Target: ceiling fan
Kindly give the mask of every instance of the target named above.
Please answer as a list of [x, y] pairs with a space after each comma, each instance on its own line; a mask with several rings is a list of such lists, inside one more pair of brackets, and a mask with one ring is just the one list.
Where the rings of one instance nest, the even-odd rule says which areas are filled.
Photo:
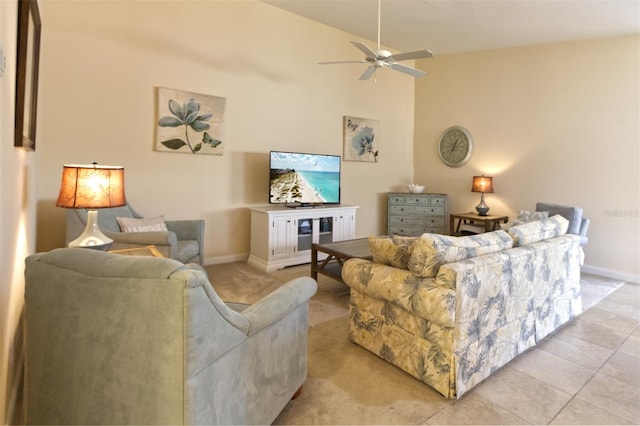
[[368, 63], [372, 64], [362, 73], [359, 80], [367, 80], [374, 74], [378, 68], [387, 67], [415, 77], [421, 77], [427, 74], [423, 71], [398, 63], [400, 61], [424, 58], [433, 58], [433, 53], [427, 49], [415, 51], [395, 54], [380, 48], [380, 32], [381, 0], [378, 0], [378, 29], [377, 50], [372, 50], [363, 42], [351, 41], [352, 44], [366, 55], [366, 59], [355, 61], [341, 61], [319, 62], [319, 64], [361, 63]]

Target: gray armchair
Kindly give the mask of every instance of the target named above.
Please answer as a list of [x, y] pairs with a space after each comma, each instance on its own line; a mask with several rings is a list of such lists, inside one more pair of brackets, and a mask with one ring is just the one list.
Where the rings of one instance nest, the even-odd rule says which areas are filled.
[[587, 232], [591, 221], [587, 218], [583, 217], [583, 211], [582, 207], [565, 206], [556, 204], [538, 202], [536, 205], [536, 211], [548, 211], [550, 217], [558, 214], [569, 220], [569, 227], [566, 233], [578, 235], [580, 236], [580, 245], [582, 246], [586, 245], [588, 241]]
[[[124, 249], [155, 245], [160, 252], [166, 257], [177, 260], [183, 263], [195, 263], [202, 264], [204, 260], [204, 220], [187, 220], [165, 221], [168, 231], [138, 232], [121, 232], [116, 217], [143, 218], [128, 204], [121, 207], [98, 209], [98, 224], [103, 233], [114, 240], [111, 249]], [[66, 224], [66, 241], [67, 245], [84, 231], [87, 219], [87, 209], [67, 209]]]
[[122, 256], [101, 251], [76, 248], [63, 248], [26, 257], [25, 334], [26, 356], [24, 405], [26, 424], [270, 424], [304, 383], [307, 371], [308, 300], [317, 290], [317, 282], [305, 276], [291, 281], [240, 313], [229, 308], [217, 295], [202, 268], [163, 258]]

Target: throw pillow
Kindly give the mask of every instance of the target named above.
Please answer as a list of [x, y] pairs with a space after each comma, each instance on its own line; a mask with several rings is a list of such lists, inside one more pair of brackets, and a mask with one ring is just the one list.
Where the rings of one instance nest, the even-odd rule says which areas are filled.
[[458, 237], [435, 234], [423, 234], [416, 243], [409, 261], [409, 270], [419, 277], [435, 277], [441, 265], [508, 249], [513, 246], [513, 240], [506, 231], [499, 230], [482, 234]]
[[520, 210], [518, 216], [517, 220], [522, 221], [520, 222], [526, 223], [539, 220], [547, 219], [549, 216], [549, 211], [528, 211]]
[[372, 254], [374, 262], [383, 264], [403, 269], [408, 269], [408, 262], [418, 237], [396, 236], [370, 236], [368, 239], [370, 250]]
[[547, 211], [528, 211], [520, 210], [517, 219], [510, 220], [508, 223], [502, 224], [500, 228], [503, 230], [508, 231], [511, 227], [521, 225], [530, 222], [544, 219], [548, 218], [549, 212]]
[[555, 215], [553, 217], [520, 225], [510, 228], [508, 232], [515, 240], [515, 246], [521, 246], [537, 242], [546, 239], [555, 237], [566, 233], [569, 225], [569, 221], [560, 215]]
[[163, 216], [159, 216], [152, 218], [141, 218], [119, 217], [116, 218], [122, 232], [141, 232], [164, 231], [168, 231]]

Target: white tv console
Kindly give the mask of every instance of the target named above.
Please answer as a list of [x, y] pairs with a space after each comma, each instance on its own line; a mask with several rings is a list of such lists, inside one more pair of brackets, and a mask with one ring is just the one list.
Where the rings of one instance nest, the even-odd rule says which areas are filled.
[[274, 205], [270, 206], [250, 208], [251, 214], [250, 255], [248, 259], [248, 264], [269, 272], [289, 266], [307, 263], [311, 262], [311, 247], [312, 243], [326, 244], [355, 238], [355, 219], [357, 206], [332, 205], [309, 208], [290, 208]]

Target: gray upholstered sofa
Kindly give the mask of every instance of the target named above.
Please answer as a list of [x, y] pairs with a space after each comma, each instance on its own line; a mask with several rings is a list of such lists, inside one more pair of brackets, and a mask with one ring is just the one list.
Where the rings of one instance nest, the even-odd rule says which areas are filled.
[[24, 399], [26, 424], [270, 424], [305, 381], [307, 369], [308, 301], [318, 288], [312, 278], [300, 278], [291, 281], [240, 313], [231, 310], [216, 294], [202, 268], [197, 265], [185, 265], [172, 259], [119, 255], [81, 248], [65, 248], [29, 256], [26, 261], [25, 318], [26, 374]]
[[[204, 258], [204, 220], [200, 219], [190, 220], [170, 220], [164, 221], [167, 231], [140, 232], [122, 232], [117, 217], [143, 219], [143, 217], [128, 204], [121, 207], [98, 209], [98, 223], [103, 233], [115, 241], [110, 249], [127, 249], [153, 245], [166, 257], [174, 259], [184, 263], [194, 263], [203, 264]], [[87, 209], [67, 209], [66, 222], [66, 244], [78, 237], [85, 230], [87, 219]]]
[[580, 288], [580, 268], [583, 257], [579, 236], [566, 234], [568, 221], [560, 216], [512, 227], [507, 234], [504, 230], [464, 237], [453, 237], [427, 233], [420, 237], [369, 237], [373, 261], [353, 258], [344, 263], [342, 279], [351, 287], [349, 339], [429, 385], [448, 398], [458, 398], [515, 357], [534, 345], [582, 311]]

